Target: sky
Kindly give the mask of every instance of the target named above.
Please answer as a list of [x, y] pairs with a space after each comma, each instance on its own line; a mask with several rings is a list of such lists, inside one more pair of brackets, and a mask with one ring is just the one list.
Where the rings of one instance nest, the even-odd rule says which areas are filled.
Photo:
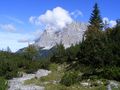
[[14, 52], [20, 49], [21, 48], [28, 46], [28, 42], [31, 43], [33, 43], [35, 39], [39, 37], [44, 30], [46, 26], [51, 26], [58, 29], [65, 27], [65, 25], [72, 22], [73, 21], [88, 22], [94, 5], [96, 2], [98, 3], [102, 19], [108, 21], [113, 27], [115, 24], [115, 20], [119, 18], [120, 14], [119, 10], [120, 6], [120, 0], [0, 0], [0, 49], [4, 49], [4, 50], [8, 47], [10, 47], [13, 52]]

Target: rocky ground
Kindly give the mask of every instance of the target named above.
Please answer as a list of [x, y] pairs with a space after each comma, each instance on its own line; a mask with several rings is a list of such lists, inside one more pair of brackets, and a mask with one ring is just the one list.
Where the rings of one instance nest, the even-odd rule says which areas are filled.
[[[59, 79], [61, 78], [63, 70], [62, 72], [62, 69], [58, 70], [60, 69], [57, 70], [56, 68], [55, 70], [51, 69], [50, 69], [51, 71], [46, 70], [42, 69], [40, 69], [34, 74], [24, 74], [22, 77], [14, 78], [8, 81], [9, 89], [7, 90], [46, 90], [44, 89], [49, 90], [99, 90], [97, 89], [102, 90], [120, 90], [120, 83], [116, 81], [110, 80], [105, 81], [101, 79], [102, 80], [98, 80], [92, 81], [90, 79], [81, 81], [80, 85], [73, 85], [69, 87], [66, 87], [59, 84]], [[47, 76], [45, 77], [42, 76]], [[53, 68], [53, 66], [51, 67]], [[54, 67], [55, 68], [55, 65]], [[40, 78], [42, 79], [39, 79]], [[28, 82], [30, 83], [27, 83]]]
[[33, 78], [39, 78], [45, 76], [46, 76], [50, 73], [52, 72], [50, 71], [41, 69], [39, 70], [34, 74], [24, 74], [22, 77], [14, 78], [8, 81], [8, 83], [9, 89], [7, 90], [44, 90], [44, 87], [35, 85], [33, 84], [29, 85], [25, 85], [24, 82], [27, 80], [29, 80]]

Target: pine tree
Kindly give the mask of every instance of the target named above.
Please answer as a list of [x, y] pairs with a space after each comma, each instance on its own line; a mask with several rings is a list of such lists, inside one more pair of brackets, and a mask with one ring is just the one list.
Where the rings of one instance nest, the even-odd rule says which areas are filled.
[[100, 11], [98, 7], [98, 6], [97, 2], [94, 6], [94, 9], [93, 10], [89, 21], [90, 25], [88, 26], [88, 30], [86, 31], [83, 38], [85, 38], [82, 40], [85, 40], [88, 41], [86, 40], [91, 41], [95, 39], [98, 39], [100, 36], [102, 32], [101, 30], [103, 29], [103, 23], [100, 15]]
[[102, 30], [103, 26], [102, 20], [100, 15], [100, 11], [98, 7], [98, 5], [99, 4], [95, 3], [93, 11], [91, 15], [89, 23], [90, 23], [90, 27], [94, 27], [98, 30]]
[[120, 26], [120, 19], [117, 19], [116, 21], [117, 23], [117, 27]]
[[25, 50], [26, 58], [30, 60], [35, 60], [35, 56], [37, 53], [38, 52], [36, 47], [33, 45], [29, 45]]

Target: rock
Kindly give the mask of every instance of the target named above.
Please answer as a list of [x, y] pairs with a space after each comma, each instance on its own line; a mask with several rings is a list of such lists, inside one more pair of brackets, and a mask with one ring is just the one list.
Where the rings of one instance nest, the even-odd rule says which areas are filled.
[[97, 82], [99, 85], [103, 85], [104, 83], [102, 81], [98, 80]]
[[37, 71], [35, 75], [38, 79], [39, 78], [45, 76], [46, 76], [50, 73], [52, 72], [50, 71], [41, 69]]
[[118, 82], [114, 81], [110, 81], [110, 85], [113, 87], [118, 88]]
[[44, 87], [31, 84], [32, 85], [24, 85], [24, 82], [27, 80], [29, 80], [36, 77], [39, 78], [43, 76], [47, 76], [51, 71], [41, 69], [39, 70], [34, 74], [24, 74], [22, 77], [14, 78], [8, 81], [8, 83], [9, 89], [7, 90], [44, 90]]
[[81, 85], [87, 87], [91, 85], [90, 83], [86, 82], [82, 82]]
[[107, 90], [112, 90], [111, 87], [111, 85], [109, 83], [107, 86]]
[[54, 30], [54, 28], [48, 27], [50, 28], [46, 28], [46, 31], [45, 29], [43, 33], [35, 42], [35, 46], [42, 47], [44, 47], [44, 49], [49, 49], [56, 45], [57, 44], [58, 44], [62, 43], [65, 47], [65, 48], [69, 47], [73, 44], [74, 46], [77, 42], [78, 43], [82, 41], [84, 32], [87, 30], [87, 26], [89, 26], [85, 23], [82, 23], [74, 22], [72, 23], [67, 25], [66, 27], [62, 28], [62, 30]]
[[114, 81], [110, 80], [109, 82], [108, 80], [107, 90], [112, 90], [112, 88], [110, 87], [118, 88], [118, 84], [119, 85], [117, 81]]

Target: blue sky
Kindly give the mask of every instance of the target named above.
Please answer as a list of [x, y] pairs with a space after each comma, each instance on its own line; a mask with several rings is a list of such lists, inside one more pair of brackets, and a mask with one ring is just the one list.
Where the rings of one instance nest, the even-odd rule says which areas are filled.
[[[33, 23], [30, 22], [30, 17], [34, 17], [37, 18], [41, 15], [43, 15], [45, 14], [47, 10], [52, 10], [57, 7], [60, 7], [65, 10], [68, 11], [71, 16], [72, 19], [83, 22], [88, 22], [89, 18], [90, 18], [91, 12], [93, 8], [93, 5], [97, 2], [101, 11], [101, 15], [103, 18], [105, 17], [111, 21], [111, 22], [119, 18], [120, 14], [119, 10], [120, 6], [120, 0], [0, 0], [0, 49], [4, 48], [4, 49], [8, 46], [13, 50], [11, 51], [15, 51], [19, 49], [28, 45], [28, 42], [26, 41], [31, 41], [36, 38], [36, 36], [38, 37], [41, 32], [43, 28], [42, 29], [41, 25], [36, 25], [35, 23], [35, 19]], [[73, 15], [70, 14], [74, 12], [78, 15], [77, 16]]]

